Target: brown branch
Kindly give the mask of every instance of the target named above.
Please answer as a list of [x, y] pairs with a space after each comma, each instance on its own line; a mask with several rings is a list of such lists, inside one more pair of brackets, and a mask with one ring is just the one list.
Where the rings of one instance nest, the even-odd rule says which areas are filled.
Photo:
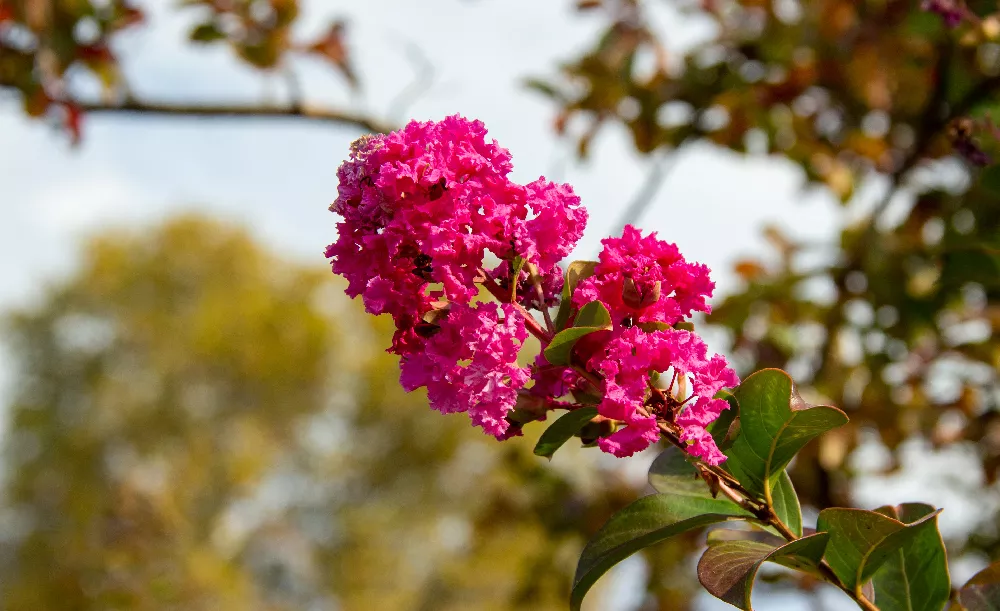
[[364, 114], [313, 107], [306, 105], [284, 106], [240, 104], [192, 104], [165, 102], [152, 102], [133, 100], [128, 100], [120, 103], [80, 102], [73, 102], [82, 112], [96, 114], [142, 115], [187, 118], [304, 120], [343, 126], [374, 133], [386, 133], [394, 129]]

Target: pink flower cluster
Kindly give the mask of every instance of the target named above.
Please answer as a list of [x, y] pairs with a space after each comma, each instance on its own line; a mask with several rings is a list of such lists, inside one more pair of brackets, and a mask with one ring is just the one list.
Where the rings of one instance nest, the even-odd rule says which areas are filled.
[[[590, 335], [574, 349], [590, 370], [600, 374], [603, 381], [603, 398], [597, 409], [602, 416], [624, 423], [624, 427], [597, 442], [602, 449], [617, 456], [628, 456], [647, 447], [660, 437], [656, 417], [668, 409], [670, 418], [684, 430], [682, 440], [689, 443], [688, 451], [714, 465], [726, 460], [705, 428], [729, 407], [727, 401], [713, 398], [720, 389], [737, 385], [739, 380], [720, 355], [707, 356], [707, 347], [697, 334], [670, 327], [696, 311], [709, 312], [707, 301], [714, 288], [705, 265], [687, 263], [674, 245], [657, 239], [654, 232], [644, 238], [636, 228], [627, 225], [622, 237], [606, 239], [593, 275], [580, 282], [573, 294], [574, 303], [580, 306], [595, 300], [602, 302], [612, 316], [612, 330]], [[650, 372], [661, 372], [671, 376], [670, 387], [658, 393], [650, 385]], [[689, 388], [691, 393], [679, 398], [673, 395]], [[661, 405], [651, 399], [657, 394], [665, 398]]]
[[[591, 275], [578, 282], [570, 301], [570, 323], [582, 306], [598, 300], [612, 316], [611, 328], [586, 335], [572, 348], [573, 367], [549, 364], [540, 354], [532, 367], [520, 367], [516, 360], [530, 329], [545, 345], [559, 329], [543, 329], [528, 310], [545, 310], [559, 303], [564, 278], [559, 263], [572, 250], [585, 228], [587, 214], [570, 187], [539, 180], [524, 186], [510, 181], [510, 153], [487, 139], [483, 123], [454, 116], [439, 122], [412, 122], [399, 132], [360, 139], [339, 171], [339, 196], [330, 208], [341, 215], [338, 240], [326, 250], [334, 272], [348, 279], [347, 294], [362, 297], [368, 313], [391, 315], [397, 328], [390, 351], [401, 356], [401, 383], [408, 391], [426, 386], [431, 406], [444, 413], [467, 412], [473, 423], [500, 440], [521, 433], [509, 417], [521, 398], [536, 411], [531, 419], [544, 419], [545, 409], [572, 408], [580, 401], [596, 403], [600, 414], [620, 427], [597, 442], [604, 451], [623, 457], [644, 449], [660, 437], [660, 420], [678, 426], [690, 453], [716, 465], [725, 459], [706, 429], [729, 404], [714, 397], [721, 388], [739, 383], [721, 355], [709, 356], [704, 342], [694, 333], [674, 327], [694, 312], [707, 312], [713, 286], [706, 266], [687, 262], [675, 246], [627, 226], [621, 238], [608, 238]], [[484, 303], [477, 299], [485, 285], [502, 303]], [[653, 386], [654, 372], [671, 379], [666, 389]], [[488, 270], [485, 261], [490, 253], [501, 263]]]
[[623, 237], [602, 239], [603, 248], [593, 276], [582, 281], [573, 294], [574, 303], [579, 307], [591, 301], [600, 300], [606, 306], [617, 325], [630, 318], [633, 322], [660, 322], [671, 325], [689, 316], [694, 311], [709, 312], [707, 301], [715, 287], [709, 276], [709, 270], [705, 265], [688, 263], [673, 244], [657, 239], [655, 232], [643, 238], [639, 230], [629, 225], [624, 228]]
[[[443, 413], [468, 412], [474, 424], [501, 440], [508, 436], [509, 426], [506, 415], [517, 400], [518, 391], [528, 379], [529, 369], [516, 366], [517, 355], [527, 336], [523, 318], [512, 304], [479, 303], [474, 306], [455, 304], [440, 325], [440, 329], [427, 340], [422, 354], [407, 355], [402, 361], [400, 382], [408, 392], [426, 386], [430, 404]], [[502, 320], [498, 314], [498, 308], [504, 313]]]
[[[625, 423], [624, 427], [598, 442], [602, 449], [617, 456], [629, 456], [644, 449], [659, 438], [656, 417], [660, 410], [675, 410], [674, 421], [683, 430], [682, 441], [688, 442], [688, 452], [712, 464], [722, 463], [725, 458], [705, 428], [730, 406], [725, 400], [713, 398], [720, 389], [738, 384], [738, 379], [719, 354], [708, 358], [705, 343], [695, 334], [686, 330], [660, 329], [647, 332], [636, 326], [614, 332], [602, 351], [595, 353], [588, 362], [589, 368], [601, 373], [604, 379], [603, 399], [598, 408], [601, 415]], [[648, 405], [650, 375], [652, 371], [671, 374], [671, 383], [665, 394], [666, 401], [662, 406]], [[676, 389], [685, 389], [690, 385], [690, 393], [680, 400], [671, 394]]]
[[[325, 250], [334, 272], [348, 279], [347, 294], [362, 297], [368, 313], [391, 315], [397, 328], [390, 351], [401, 355], [406, 388], [428, 386], [432, 405], [443, 412], [468, 411], [475, 422], [499, 437], [507, 434], [505, 417], [526, 379], [511, 365], [524, 338], [524, 319], [506, 310], [501, 327], [495, 314], [468, 305], [478, 294], [486, 273], [484, 263], [488, 250], [503, 262], [492, 274], [502, 280], [519, 283], [513, 290], [525, 296], [528, 274], [524, 267], [516, 280], [510, 278], [516, 256], [538, 269], [546, 303], [555, 302], [563, 284], [558, 262], [572, 250], [585, 228], [587, 214], [569, 185], [555, 185], [542, 178], [524, 187], [507, 179], [512, 168], [510, 153], [487, 139], [483, 123], [454, 116], [439, 122], [412, 122], [400, 131], [361, 139], [353, 145], [350, 159], [340, 167], [338, 197], [330, 209], [342, 216], [338, 240]], [[502, 375], [486, 376], [484, 368], [491, 362]], [[473, 365], [460, 369], [453, 363], [472, 357]], [[487, 389], [499, 398], [485, 400]], [[503, 341], [494, 334], [507, 334]]]

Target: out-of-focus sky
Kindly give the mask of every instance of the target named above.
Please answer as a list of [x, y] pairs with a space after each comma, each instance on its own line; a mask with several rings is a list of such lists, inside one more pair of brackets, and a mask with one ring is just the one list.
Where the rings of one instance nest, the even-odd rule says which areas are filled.
[[[10, 100], [0, 103], [0, 204], [5, 209], [0, 231], [0, 303], [31, 297], [40, 280], [69, 267], [77, 238], [94, 228], [194, 209], [240, 219], [278, 248], [321, 263], [323, 247], [334, 239], [334, 216], [326, 210], [336, 193], [335, 170], [358, 133], [342, 127], [280, 121], [224, 121], [100, 116], [86, 118], [83, 144], [74, 150], [49, 125], [24, 119]], [[572, 183], [591, 212], [591, 223], [577, 254], [593, 255], [643, 181], [648, 161], [635, 155], [621, 131], [609, 127], [596, 142], [591, 160], [575, 164], [570, 146], [558, 141], [551, 128], [554, 110], [547, 100], [523, 87], [525, 77], [554, 74], [559, 61], [591, 43], [599, 22], [576, 15], [567, 1], [368, 0], [364, 2], [304, 1], [303, 37], [317, 34], [333, 16], [348, 16], [351, 40], [365, 91], [351, 95], [331, 68], [309, 59], [297, 65], [309, 102], [365, 111], [400, 122], [408, 118], [431, 119], [459, 113], [485, 121], [493, 137], [513, 152], [516, 179], [527, 182], [541, 175]], [[837, 215], [835, 207], [813, 196], [802, 202], [799, 175], [788, 167], [761, 159], [747, 160], [702, 149], [688, 155], [676, 166], [640, 225], [678, 243], [687, 257], [710, 264], [722, 289], [733, 286], [729, 268], [735, 255], [763, 250], [760, 228], [765, 221], [778, 219], [799, 234], [828, 235]], [[226, 48], [192, 49], [183, 38], [198, 13], [178, 11], [172, 1], [145, 2], [152, 14], [151, 25], [127, 34], [120, 47], [130, 84], [139, 96], [184, 101], [285, 100], [284, 80], [243, 68]], [[673, 45], [681, 48], [706, 32], [704, 27], [683, 23], [667, 12], [659, 15]], [[399, 94], [416, 80], [416, 56], [434, 68], [429, 88], [401, 108]]]
[[[242, 221], [277, 250], [321, 265], [323, 247], [335, 239], [335, 218], [326, 208], [336, 195], [336, 169], [359, 133], [346, 128], [284, 121], [224, 121], [119, 117], [86, 117], [82, 146], [73, 149], [51, 126], [23, 118], [12, 100], [0, 99], [0, 310], [30, 302], [47, 282], [71, 271], [80, 238], [101, 227], [151, 220], [182, 211], [195, 210]], [[559, 141], [551, 129], [554, 107], [522, 85], [525, 77], [555, 75], [558, 62], [594, 41], [598, 21], [572, 13], [570, 0], [369, 0], [349, 2], [305, 0], [302, 36], [317, 35], [335, 15], [349, 17], [351, 41], [365, 91], [351, 95], [331, 68], [309, 60], [297, 65], [308, 102], [364, 111], [399, 122], [409, 118], [433, 119], [456, 113], [484, 120], [493, 137], [514, 154], [515, 178], [525, 183], [541, 175], [573, 184], [591, 213], [590, 225], [575, 255], [591, 258], [645, 178], [649, 162], [636, 156], [622, 131], [609, 127], [596, 141], [589, 161], [576, 163], [570, 146]], [[737, 257], [766, 250], [760, 231], [766, 222], [775, 222], [800, 237], [832, 237], [842, 214], [829, 197], [802, 192], [802, 178], [790, 165], [761, 158], [743, 158], [702, 147], [681, 157], [639, 225], [677, 243], [687, 257], [710, 265], [722, 293], [735, 287], [731, 264]], [[151, 24], [125, 36], [120, 47], [130, 84], [137, 95], [158, 100], [201, 101], [284, 100], [284, 80], [243, 68], [224, 47], [193, 51], [183, 38], [198, 13], [179, 11], [173, 1], [144, 1]], [[672, 49], [681, 49], [708, 33], [703, 24], [684, 22], [666, 8], [655, 14]], [[417, 77], [416, 57], [433, 68], [433, 80], [421, 94], [401, 107], [399, 96]], [[900, 501], [893, 487], [868, 488], [864, 501]], [[807, 608], [790, 600], [772, 608]], [[899, 494], [911, 493], [914, 487], [905, 484]], [[0, 383], [7, 368], [0, 360]]]

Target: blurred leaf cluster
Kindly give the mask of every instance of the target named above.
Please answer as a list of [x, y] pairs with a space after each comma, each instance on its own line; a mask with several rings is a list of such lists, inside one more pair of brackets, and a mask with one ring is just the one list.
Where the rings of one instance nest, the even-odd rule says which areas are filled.
[[66, 115], [66, 123], [72, 131], [78, 128], [79, 112], [69, 101], [65, 78], [75, 71], [83, 71], [97, 77], [108, 90], [121, 85], [121, 73], [118, 67], [118, 58], [112, 47], [112, 39], [120, 33], [132, 28], [144, 20], [144, 13], [125, 0], [106, 2], [39, 0], [1, 0], [0, 5], [0, 88], [9, 88], [19, 93], [25, 112], [32, 117], [43, 116], [54, 105], [62, 108]]
[[[627, 128], [638, 151], [648, 153], [661, 148], [672, 149], [699, 138], [733, 150], [781, 154], [801, 167], [809, 180], [824, 184], [846, 202], [859, 181], [873, 171], [894, 174], [912, 166], [912, 157], [937, 158], [950, 152], [943, 124], [948, 116], [960, 116], [977, 109], [1000, 72], [1000, 21], [995, 3], [980, 2], [985, 16], [953, 33], [938, 15], [921, 10], [919, 0], [691, 0], [676, 2], [655, 0], [579, 1], [578, 10], [599, 15], [607, 23], [597, 44], [563, 65], [558, 78], [534, 79], [529, 84], [560, 104], [555, 129], [574, 138], [583, 156], [601, 126], [614, 121]], [[669, 10], [684, 26], [706, 31], [703, 42], [681, 52], [667, 50], [672, 30], [661, 31], [651, 14]]]
[[[908, 440], [923, 440], [935, 447], [962, 443], [981, 459], [988, 484], [1000, 475], [1000, 240], [999, 176], [996, 166], [981, 170], [953, 157], [970, 143], [995, 157], [998, 145], [990, 114], [1000, 101], [1000, 23], [995, 2], [967, 2], [968, 18], [954, 30], [915, 0], [711, 0], [681, 2], [626, 0], [578, 2], [578, 10], [605, 23], [600, 40], [564, 65], [559, 76], [531, 83], [559, 105], [555, 129], [574, 139], [583, 155], [600, 126], [615, 123], [627, 128], [638, 152], [671, 151], [697, 140], [740, 153], [788, 159], [800, 169], [807, 184], [824, 186], [848, 208], [843, 227], [830, 227], [832, 242], [802, 240], [793, 228], [766, 228], [772, 250], [766, 258], [748, 258], [735, 265], [743, 286], [716, 306], [709, 320], [727, 332], [741, 373], [772, 367], [787, 369], [815, 401], [840, 406], [849, 412], [852, 423], [804, 450], [790, 471], [800, 493], [813, 507], [849, 506], [857, 472], [848, 458], [870, 431], [893, 452]], [[669, 52], [659, 25], [665, 12], [707, 33], [702, 42], [683, 52]], [[980, 535], [952, 544], [998, 557], [1000, 545], [995, 526], [1000, 516], [984, 515]], [[895, 451], [887, 474], [900, 466]]]
[[185, 0], [184, 5], [198, 9], [203, 16], [190, 32], [189, 37], [192, 42], [206, 44], [217, 42], [227, 42], [241, 59], [260, 69], [272, 69], [280, 67], [287, 54], [294, 52], [308, 53], [324, 59], [338, 69], [351, 86], [357, 87], [358, 80], [351, 63], [346, 42], [346, 23], [341, 20], [333, 21], [326, 32], [316, 40], [300, 42], [293, 39], [292, 30], [299, 15], [299, 0]]
[[[147, 21], [147, 12], [129, 0], [0, 0], [0, 90], [15, 91], [29, 117], [54, 116], [75, 141], [80, 137], [81, 117], [85, 109], [93, 105], [123, 106], [134, 99], [117, 50], [122, 35]], [[346, 40], [347, 25], [343, 20], [335, 19], [324, 33], [312, 40], [298, 40], [291, 34], [299, 14], [299, 0], [185, 0], [180, 4], [197, 22], [188, 34], [194, 44], [226, 43], [248, 66], [267, 71], [287, 69], [291, 55], [316, 57], [328, 63], [354, 88], [360, 83], [353, 67]], [[102, 91], [100, 100], [80, 94], [81, 78], [97, 78]], [[301, 95], [296, 83], [293, 98]]]

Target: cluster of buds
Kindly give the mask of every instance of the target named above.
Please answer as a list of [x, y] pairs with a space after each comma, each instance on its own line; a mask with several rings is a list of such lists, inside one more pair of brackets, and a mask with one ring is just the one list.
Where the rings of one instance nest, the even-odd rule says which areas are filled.
[[[617, 456], [629, 456], [665, 436], [713, 465], [725, 460], [706, 428], [729, 404], [716, 393], [739, 382], [723, 357], [709, 354], [704, 343], [685, 320], [695, 312], [708, 312], [713, 285], [706, 266], [687, 262], [675, 246], [628, 226], [621, 237], [605, 239], [598, 261], [559, 266], [582, 236], [588, 215], [571, 188], [541, 179], [524, 186], [510, 180], [510, 152], [487, 140], [484, 124], [455, 116], [439, 122], [412, 122], [399, 132], [363, 138], [353, 145], [350, 158], [339, 168], [339, 196], [330, 209], [342, 216], [338, 240], [326, 249], [334, 272], [348, 279], [347, 295], [361, 296], [369, 314], [390, 314], [397, 328], [389, 351], [400, 356], [401, 384], [408, 390], [426, 387], [430, 405], [443, 413], [466, 412], [474, 424], [500, 440], [520, 434], [525, 423], [544, 419], [551, 410], [597, 407], [597, 446]], [[542, 350], [529, 367], [518, 362], [529, 333], [539, 340]]]

